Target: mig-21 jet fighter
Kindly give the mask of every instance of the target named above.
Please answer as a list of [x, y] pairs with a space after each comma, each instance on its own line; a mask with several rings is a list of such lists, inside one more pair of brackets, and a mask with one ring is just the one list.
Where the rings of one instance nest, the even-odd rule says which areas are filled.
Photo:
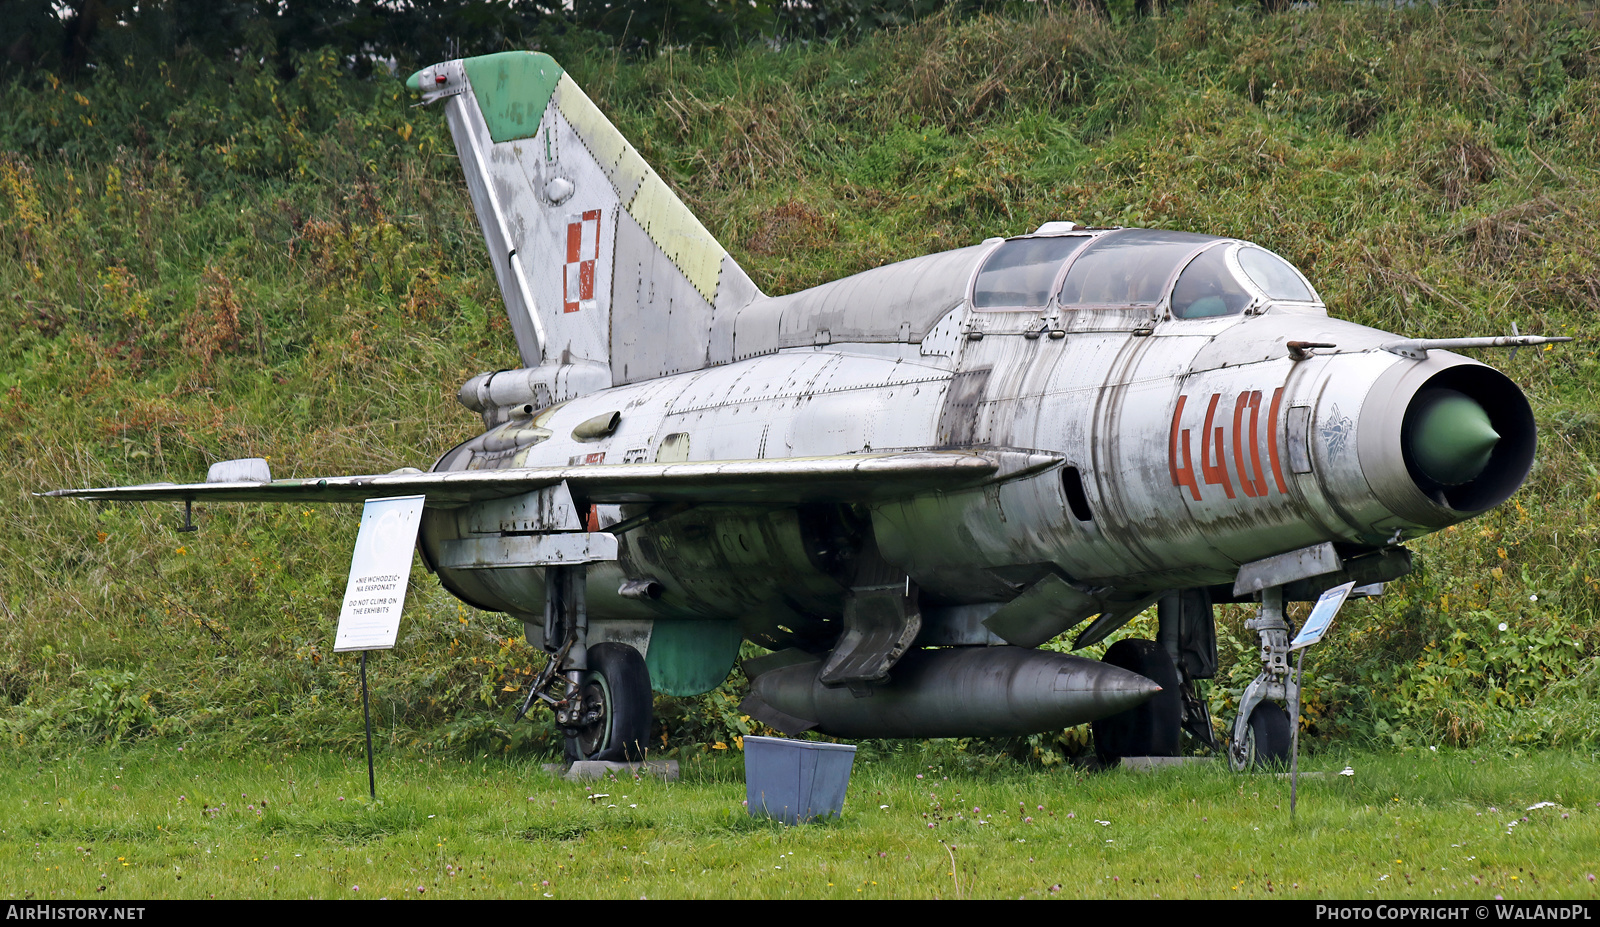
[[[1405, 542], [1485, 512], [1518, 490], [1533, 462], [1536, 429], [1528, 402], [1508, 377], [1451, 349], [1543, 343], [1550, 338], [1409, 339], [1331, 318], [1313, 285], [1284, 259], [1248, 241], [1184, 232], [1047, 223], [1032, 233], [891, 264], [787, 296], [767, 297], [554, 59], [519, 51], [436, 64], [409, 78], [426, 102], [442, 102], [524, 366], [473, 377], [458, 393], [486, 430], [442, 455], [430, 472], [272, 480], [264, 461], [224, 461], [205, 483], [55, 491], [54, 496], [116, 500], [349, 502], [409, 494], [425, 495], [418, 546], [425, 565], [464, 603], [521, 617], [529, 640], [550, 656], [523, 703], [553, 707], [571, 758], [633, 759], [647, 740], [653, 693], [697, 694], [723, 682], [747, 639], [773, 652], [749, 662], [748, 714], [783, 733], [811, 730], [846, 738], [1019, 735], [1093, 722], [1100, 756], [1177, 755], [1181, 728], [1215, 748], [1212, 722], [1192, 683], [1216, 672], [1215, 603], [1256, 601], [1262, 666], [1225, 738], [1236, 767], [1281, 759], [1288, 752], [1289, 630], [1283, 607], [1349, 581], [1371, 591], [1411, 569]], [[1038, 648], [1067, 633], [1075, 650], [1097, 643], [1154, 604], [1157, 640], [1120, 639], [1098, 661]]]

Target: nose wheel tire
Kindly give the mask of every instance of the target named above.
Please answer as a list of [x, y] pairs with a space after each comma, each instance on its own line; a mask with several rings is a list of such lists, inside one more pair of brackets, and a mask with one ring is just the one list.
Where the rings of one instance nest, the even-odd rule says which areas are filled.
[[1291, 741], [1290, 719], [1285, 709], [1273, 702], [1262, 702], [1255, 707], [1250, 716], [1244, 743], [1230, 747], [1230, 762], [1235, 771], [1241, 771], [1286, 767], [1290, 761]]
[[1165, 649], [1155, 641], [1129, 638], [1115, 642], [1107, 650], [1102, 662], [1142, 675], [1163, 687], [1138, 707], [1091, 723], [1096, 753], [1102, 765], [1113, 765], [1126, 756], [1178, 756], [1180, 752], [1181, 718], [1182, 708], [1178, 670]]
[[637, 761], [643, 759], [652, 713], [652, 697], [648, 671], [644, 658], [635, 650], [625, 644], [606, 642], [588, 648], [589, 669], [584, 672], [577, 696], [581, 701], [578, 723], [567, 731], [565, 753], [568, 760]]

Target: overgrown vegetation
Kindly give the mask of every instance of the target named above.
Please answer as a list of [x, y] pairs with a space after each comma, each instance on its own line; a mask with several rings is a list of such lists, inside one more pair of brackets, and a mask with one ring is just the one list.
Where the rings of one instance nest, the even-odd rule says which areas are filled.
[[1507, 756], [1488, 751], [1337, 752], [1314, 761], [1320, 775], [1301, 778], [1295, 817], [1290, 818], [1288, 780], [1270, 775], [1236, 775], [1217, 765], [1099, 775], [976, 762], [942, 744], [902, 743], [892, 752], [857, 750], [841, 818], [794, 828], [750, 816], [740, 758], [715, 755], [685, 761], [679, 781], [607, 777], [605, 781], [566, 782], [519, 758], [379, 756], [376, 803], [368, 799], [366, 765], [360, 756], [256, 751], [236, 757], [154, 743], [73, 752], [68, 763], [34, 763], [12, 751], [0, 765], [0, 890], [15, 901], [163, 898], [783, 898], [1476, 898], [1593, 900], [1600, 812], [1592, 758], [1555, 749]]
[[[735, 47], [751, 42], [853, 39], [877, 29], [900, 26], [932, 14], [966, 16], [1018, 6], [1015, 0], [592, 0], [303, 0], [9, 0], [0, 41], [0, 79], [42, 68], [71, 75], [132, 55], [160, 61], [183, 49], [217, 57], [248, 47], [287, 78], [296, 72], [298, 53], [332, 48], [362, 74], [397, 61], [403, 65], [484, 54], [572, 37], [640, 54], [693, 46]], [[1149, 8], [1150, 0], [1068, 0], [1082, 7], [1102, 10]]]
[[[354, 658], [328, 652], [355, 516], [340, 509], [204, 505], [198, 534], [174, 533], [181, 511], [47, 502], [28, 495], [43, 488], [200, 478], [215, 459], [265, 455], [279, 476], [424, 467], [479, 424], [452, 396], [472, 373], [516, 364], [509, 331], [439, 113], [415, 108], [397, 80], [357, 77], [335, 52], [301, 52], [288, 80], [252, 51], [212, 60], [178, 50], [168, 61], [111, 63], [71, 81], [46, 75], [11, 86], [0, 122], [0, 307], [0, 420], [8, 464], [0, 478], [13, 512], [0, 529], [0, 724], [12, 745], [166, 738], [352, 748], [360, 738]], [[1046, 219], [1170, 227], [1253, 238], [1306, 269], [1338, 315], [1408, 335], [1592, 334], [1600, 294], [1600, 24], [1589, 7], [1521, 2], [1398, 9], [1335, 6], [1276, 14], [1198, 1], [1166, 16], [1122, 22], [1055, 8], [1021, 16], [928, 21], [847, 44], [672, 52], [635, 61], [571, 36], [551, 50], [769, 292], [787, 292], [893, 260], [1031, 229]], [[1510, 505], [1415, 544], [1422, 567], [1379, 600], [1352, 604], [1307, 662], [1309, 743], [1600, 746], [1600, 670], [1596, 670], [1600, 424], [1595, 343], [1491, 357], [1529, 391], [1542, 432], [1534, 476]], [[545, 750], [556, 743], [547, 719], [511, 727], [505, 707], [536, 663], [513, 620], [460, 607], [417, 568], [399, 648], [370, 667], [378, 732], [388, 743], [432, 750]], [[729, 690], [658, 706], [668, 749], [724, 743], [751, 731]], [[1229, 612], [1213, 706], [1220, 713], [1255, 668], [1241, 610]], [[1082, 746], [1080, 731], [1007, 745], [971, 744], [1051, 761]]]

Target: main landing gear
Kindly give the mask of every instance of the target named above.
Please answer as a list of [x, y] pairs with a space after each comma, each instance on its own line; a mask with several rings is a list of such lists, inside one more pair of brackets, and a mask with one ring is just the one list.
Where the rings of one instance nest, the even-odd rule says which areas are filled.
[[566, 736], [565, 753], [567, 760], [641, 761], [644, 757], [644, 746], [647, 742], [652, 710], [648, 669], [642, 656], [631, 647], [620, 643], [601, 643], [589, 649], [589, 669], [582, 671], [576, 695], [567, 705], [557, 709], [558, 722]]
[[1097, 757], [1103, 766], [1113, 765], [1124, 756], [1179, 756], [1182, 706], [1178, 670], [1172, 659], [1156, 641], [1129, 638], [1115, 642], [1107, 649], [1102, 662], [1143, 675], [1163, 688], [1143, 704], [1127, 711], [1091, 723]]
[[584, 602], [585, 564], [547, 565], [543, 643], [548, 656], [546, 667], [537, 675], [517, 715], [518, 720], [539, 700], [550, 706], [565, 737], [566, 760], [642, 761], [652, 715], [652, 689], [644, 656], [627, 644], [607, 642], [589, 646], [587, 615]]
[[1091, 723], [1097, 756], [1102, 766], [1114, 765], [1123, 757], [1177, 757], [1181, 751], [1181, 735], [1185, 731], [1211, 749], [1217, 750], [1207, 705], [1196, 693], [1194, 680], [1213, 678], [1216, 666], [1216, 650], [1212, 603], [1207, 589], [1186, 589], [1164, 596], [1158, 603], [1158, 641], [1128, 638], [1111, 644], [1102, 661], [1150, 678], [1163, 690], [1135, 709]]

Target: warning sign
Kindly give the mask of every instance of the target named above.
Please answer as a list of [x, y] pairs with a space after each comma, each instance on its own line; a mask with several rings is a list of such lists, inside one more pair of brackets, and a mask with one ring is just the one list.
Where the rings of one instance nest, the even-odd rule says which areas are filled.
[[335, 652], [392, 649], [395, 645], [408, 582], [411, 561], [425, 496], [418, 495], [366, 500], [335, 639]]

